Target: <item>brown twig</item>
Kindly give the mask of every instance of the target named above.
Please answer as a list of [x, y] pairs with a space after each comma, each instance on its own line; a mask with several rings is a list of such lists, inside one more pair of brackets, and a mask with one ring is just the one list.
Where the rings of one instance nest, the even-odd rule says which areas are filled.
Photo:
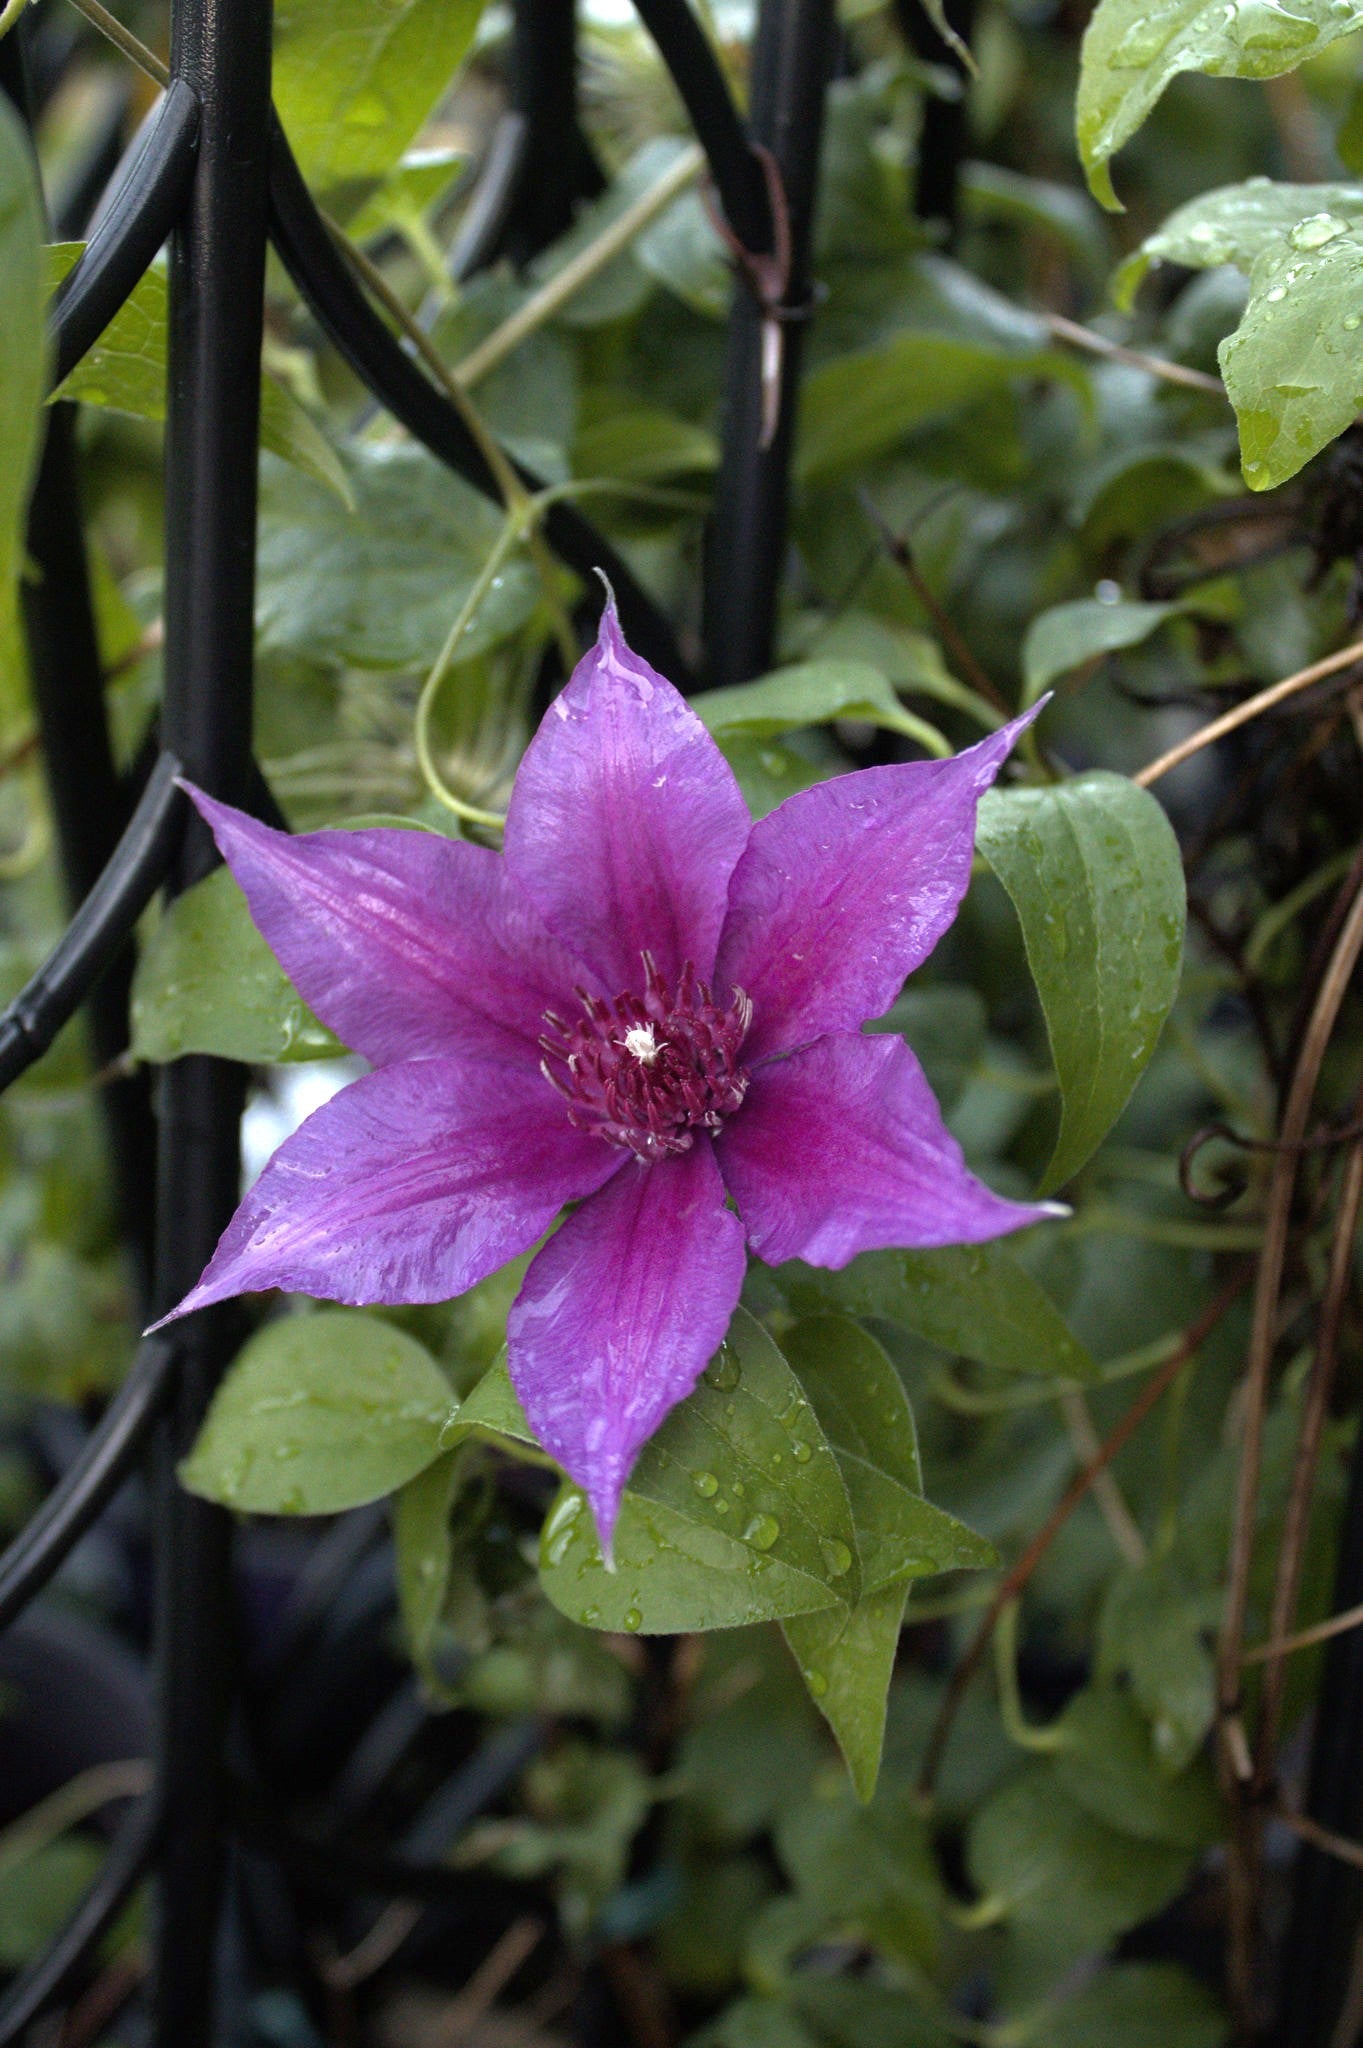
[[922, 575], [908, 539], [892, 528], [868, 492], [863, 489], [858, 491], [858, 500], [878, 534], [885, 552], [901, 571], [929, 615], [940, 637], [966, 678], [979, 695], [1006, 716], [1010, 715], [1009, 707], [996, 686], [980, 664], [963, 636]]
[[1061, 315], [1049, 313], [1042, 316], [1051, 336], [1086, 352], [1144, 370], [1163, 381], [1218, 396], [1223, 399], [1227, 397], [1225, 385], [1219, 377], [1115, 342], [1097, 332]]
[[[1279, 1643], [1288, 1636], [1296, 1611], [1324, 1427], [1335, 1378], [1340, 1330], [1352, 1277], [1354, 1240], [1363, 1192], [1363, 1142], [1355, 1142], [1349, 1153], [1338, 1206], [1327, 1280], [1319, 1318], [1316, 1350], [1304, 1404], [1282, 1534], [1269, 1629], [1270, 1643]], [[1286, 1680], [1286, 1658], [1281, 1651], [1267, 1658], [1255, 1752], [1257, 1788], [1264, 1790], [1270, 1784]]]
[[1268, 1640], [1245, 1651], [1242, 1661], [1246, 1666], [1315, 1646], [1363, 1624], [1363, 1604], [1342, 1611], [1316, 1624], [1276, 1640]]
[[1251, 1279], [1253, 1267], [1247, 1262], [1192, 1324], [1103, 1443], [1097, 1455], [1082, 1468], [1038, 1532], [994, 1592], [974, 1638], [955, 1667], [927, 1745], [917, 1786], [922, 1797], [930, 1796], [959, 1705], [984, 1656], [1001, 1612], [1022, 1592], [1072, 1513], [1209, 1336]]
[[1132, 778], [1139, 787], [1148, 787], [1198, 752], [1304, 689], [1363, 660], [1363, 641], [1357, 641], [1258, 693], [1211, 721], [1143, 768]]
[[1231, 1729], [1239, 1727], [1242, 1661], [1268, 1390], [1299, 1155], [1324, 1055], [1363, 942], [1363, 886], [1357, 885], [1314, 999], [1295, 1064], [1279, 1133], [1283, 1148], [1274, 1156], [1257, 1276], [1245, 1377], [1242, 1440], [1224, 1613], [1217, 1654], [1220, 1762], [1223, 1788], [1236, 1813], [1228, 1862], [1228, 1897], [1231, 1926], [1229, 1988], [1243, 2031], [1252, 2030], [1255, 1908], [1260, 1830], [1244, 1796], [1243, 1759]]
[[1363, 1844], [1325, 1828], [1309, 1816], [1280, 1803], [1273, 1809], [1275, 1817], [1280, 1820], [1303, 1840], [1320, 1850], [1359, 1869], [1363, 1869]]

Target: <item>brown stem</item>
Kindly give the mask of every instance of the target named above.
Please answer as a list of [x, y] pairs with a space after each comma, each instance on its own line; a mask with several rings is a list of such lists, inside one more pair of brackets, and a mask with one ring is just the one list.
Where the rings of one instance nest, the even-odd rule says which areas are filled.
[[[1305, 1400], [1281, 1542], [1269, 1630], [1270, 1644], [1280, 1644], [1290, 1631], [1297, 1607], [1320, 1450], [1336, 1371], [1340, 1330], [1351, 1281], [1354, 1238], [1363, 1192], [1363, 1145], [1362, 1141], [1351, 1148], [1340, 1195], [1326, 1287], [1319, 1318], [1316, 1351]], [[1271, 1781], [1286, 1679], [1286, 1655], [1280, 1648], [1267, 1658], [1256, 1747], [1255, 1786], [1262, 1792]]]
[[917, 1787], [922, 1797], [930, 1796], [960, 1703], [984, 1656], [1001, 1612], [1022, 1592], [1074, 1510], [1193, 1357], [1251, 1279], [1253, 1268], [1247, 1262], [1182, 1336], [1178, 1344], [1102, 1444], [1096, 1456], [1082, 1468], [1034, 1538], [994, 1592], [975, 1636], [953, 1671], [927, 1745]]
[[1232, 1731], [1239, 1728], [1244, 1640], [1268, 1390], [1299, 1155], [1323, 1058], [1363, 941], [1363, 887], [1357, 885], [1314, 1000], [1294, 1068], [1279, 1135], [1284, 1147], [1274, 1158], [1257, 1277], [1244, 1385], [1243, 1429], [1225, 1607], [1218, 1647], [1219, 1756], [1223, 1789], [1235, 1812], [1227, 1872], [1230, 1921], [1229, 1992], [1243, 2033], [1252, 2031], [1256, 1899], [1260, 1836], [1259, 1820], [1248, 1811], [1240, 1747]]
[[1363, 660], [1363, 641], [1355, 642], [1260, 692], [1209, 722], [1138, 772], [1133, 779], [1139, 787], [1148, 787], [1196, 753], [1302, 690]]
[[1009, 708], [995, 684], [983, 669], [963, 636], [922, 575], [907, 537], [896, 532], [885, 519], [867, 491], [858, 492], [859, 503], [876, 529], [886, 553], [904, 575], [931, 619], [939, 635], [965, 677], [978, 694], [1006, 716], [1011, 715]]

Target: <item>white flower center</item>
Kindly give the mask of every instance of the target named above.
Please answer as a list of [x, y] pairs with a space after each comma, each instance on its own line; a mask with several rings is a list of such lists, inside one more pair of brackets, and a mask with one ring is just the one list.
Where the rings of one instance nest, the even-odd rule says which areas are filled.
[[624, 1035], [623, 1043], [625, 1050], [644, 1066], [652, 1066], [661, 1051], [652, 1023], [632, 1026]]

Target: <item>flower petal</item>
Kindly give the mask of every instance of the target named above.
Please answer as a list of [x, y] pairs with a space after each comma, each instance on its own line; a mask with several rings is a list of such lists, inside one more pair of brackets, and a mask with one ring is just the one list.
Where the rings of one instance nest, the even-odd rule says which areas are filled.
[[715, 972], [716, 993], [724, 1001], [731, 986], [745, 991], [755, 1013], [743, 1056], [748, 1063], [803, 1045], [827, 1031], [852, 1030], [889, 1009], [909, 972], [927, 956], [955, 916], [969, 879], [978, 797], [990, 786], [1020, 731], [1037, 715], [1040, 705], [981, 743], [950, 759], [890, 765], [849, 773], [795, 794], [756, 825], [730, 885], [730, 905]]
[[504, 854], [512, 876], [536, 905], [551, 931], [596, 970], [610, 996], [642, 987], [640, 954], [650, 950], [662, 972], [673, 983], [688, 958], [703, 980], [709, 977], [725, 909], [730, 876], [747, 840], [751, 821], [732, 772], [704, 727], [676, 690], [625, 646], [612, 601], [603, 614], [599, 639], [547, 713], [518, 770], [507, 819]]
[[673, 1406], [688, 1394], [724, 1337], [744, 1279], [742, 1226], [728, 1209], [710, 1142], [702, 1137], [687, 1154], [645, 1167], [632, 1161], [599, 1193], [572, 1214], [534, 1259], [508, 1321], [509, 1372], [538, 1440], [588, 1494], [607, 1555], [622, 1492], [638, 1451]]
[[550, 938], [533, 908], [514, 887], [499, 856], [488, 849], [413, 829], [375, 828], [296, 835], [277, 832], [191, 787], [189, 791], [246, 896], [253, 919], [300, 994], [343, 1042], [378, 1066], [402, 1058], [454, 1053], [534, 1059], [544, 1010], [569, 1000], [583, 970]]
[[869, 1037], [837, 1033], [754, 1073], [745, 1103], [715, 1140], [721, 1170], [738, 1206], [752, 1251], [770, 1265], [798, 1257], [818, 1267], [841, 1268], [862, 1251], [884, 1247], [927, 1248], [994, 1239], [1058, 1212], [1054, 1204], [1017, 1204], [996, 1195], [968, 1171], [915, 1057], [903, 1040], [887, 1034]]
[[242, 1292], [281, 1288], [355, 1305], [429, 1303], [457, 1295], [535, 1242], [565, 1202], [596, 1191], [618, 1169], [623, 1153], [573, 1128], [541, 1074], [495, 1061], [440, 1058], [402, 1062], [361, 1077], [313, 1113], [273, 1156], [235, 1214], [202, 1278], [173, 1312], [174, 1317]]

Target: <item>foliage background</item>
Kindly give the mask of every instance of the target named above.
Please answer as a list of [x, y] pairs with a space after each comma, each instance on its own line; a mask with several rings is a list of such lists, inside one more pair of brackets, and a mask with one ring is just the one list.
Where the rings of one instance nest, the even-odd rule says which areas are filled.
[[[1347, 661], [1143, 791], [1130, 778], [1214, 714], [1351, 643], [1357, 631], [1363, 151], [1353, 0], [1099, 7], [989, 4], [971, 25], [976, 73], [920, 57], [893, 8], [849, 0], [828, 108], [788, 559], [772, 677], [698, 700], [757, 811], [843, 767], [966, 745], [1012, 708], [1057, 690], [1016, 779], [983, 810], [978, 871], [960, 921], [895, 1008], [974, 1167], [1007, 1193], [1064, 1188], [1070, 1220], [974, 1254], [872, 1255], [840, 1275], [754, 1271], [747, 1313], [698, 1394], [724, 1453], [645, 1458], [611, 1582], [523, 1430], [497, 1362], [515, 1273], [438, 1312], [292, 1311], [251, 1338], [185, 1478], [253, 1515], [239, 1543], [251, 1702], [282, 1813], [365, 1843], [414, 1827], [452, 1781], [485, 1774], [467, 1825], [429, 1846], [469, 1875], [459, 1903], [393, 1921], [300, 1884], [289, 1902], [305, 1995], [242, 1937], [241, 2039], [445, 2039], [449, 2000], [489, 1949], [511, 1960], [488, 2002], [516, 2009], [526, 2039], [692, 2040], [719, 2048], [935, 2048], [938, 2042], [1210, 2048], [1263, 2016], [1292, 1962], [1280, 1946], [1320, 1651], [1290, 1656], [1281, 1713], [1258, 1687], [1217, 1726], [1216, 1642], [1231, 1557], [1248, 1566], [1248, 1641], [1265, 1637], [1290, 1503], [1309, 1507], [1297, 1627], [1326, 1614], [1357, 1399], [1357, 1007], [1345, 993], [1308, 1120], [1347, 1128], [1288, 1175], [1224, 1135], [1273, 1140], [1357, 874], [1360, 705]], [[585, 504], [672, 616], [699, 671], [705, 529], [719, 463], [728, 266], [697, 195], [680, 102], [627, 10], [585, 10], [582, 118], [606, 182], [553, 247], [452, 286], [446, 263], [505, 83], [507, 18], [464, 0], [289, 0], [277, 10], [275, 100], [314, 188], [507, 450]], [[271, 272], [259, 558], [257, 756], [295, 827], [381, 816], [492, 836], [517, 757], [596, 601], [526, 540], [523, 508], [490, 506], [390, 429]], [[0, 1106], [0, 1515], [17, 1529], [63, 1457], [64, 1431], [119, 1380], [134, 1337], [88, 1058], [78, 1028]], [[77, 254], [43, 240], [21, 136], [0, 124], [0, 967], [17, 991], [64, 919], [18, 638], [23, 506], [41, 417], [41, 301]], [[72, 378], [110, 712], [122, 762], [136, 763], [157, 709], [165, 287], [155, 268]], [[282, 980], [222, 875], [144, 931], [131, 1057], [211, 1050], [250, 1062], [249, 1167], [352, 1067]], [[65, 1911], [102, 1851], [78, 1801], [46, 1825], [14, 1812], [0, 1841], [0, 1962], [16, 1967]], [[60, 1607], [137, 1656], [147, 1633], [137, 1507], [62, 1573]], [[84, 29], [40, 131], [48, 192], [59, 193], [125, 72]], [[1260, 1487], [1239, 1511], [1255, 1264], [1274, 1219], [1291, 1229], [1282, 1280], [1266, 1296], [1272, 1370]], [[796, 1403], [801, 1443], [722, 1562], [692, 1539]], [[926, 111], [965, 97], [951, 223], [914, 212]], [[290, 1598], [341, 1541], [329, 1651], [280, 1674]], [[667, 203], [571, 293], [534, 298], [660, 180]], [[741, 96], [750, 16], [718, 0], [706, 20]], [[1233, 1773], [1239, 1714], [1267, 1760], [1251, 1807]], [[993, 1632], [969, 1685], [952, 1686], [982, 1613]], [[107, 1967], [138, 1969], [146, 1937], [132, 1920]], [[1313, 1388], [1325, 1414], [1317, 1450], [1297, 1452]], [[164, 24], [146, 8], [125, 18], [154, 47]]]

